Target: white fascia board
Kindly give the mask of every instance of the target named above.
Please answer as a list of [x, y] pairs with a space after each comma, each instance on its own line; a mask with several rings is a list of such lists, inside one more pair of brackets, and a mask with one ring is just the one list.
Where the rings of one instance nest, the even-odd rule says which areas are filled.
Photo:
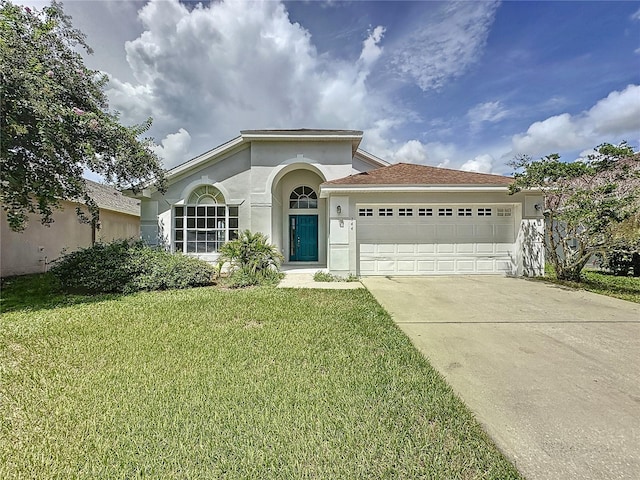
[[366, 162], [380, 166], [388, 166], [392, 164], [370, 153], [358, 148], [355, 154]]
[[441, 192], [503, 192], [508, 193], [508, 186], [500, 186], [490, 185], [486, 186], [470, 185], [435, 185], [431, 186], [427, 185], [364, 185], [362, 186], [348, 185], [346, 186], [329, 186], [321, 187], [320, 198], [326, 198], [332, 194], [375, 193], [418, 193]]
[[191, 169], [204, 161], [225, 153], [231, 150], [244, 142], [243, 137], [239, 136], [219, 146], [214, 149], [204, 153], [182, 164], [175, 167], [167, 172], [167, 178], [169, 179]]
[[[243, 143], [242, 137], [237, 137], [223, 144], [192, 159], [169, 170], [165, 174], [165, 178], [169, 181], [175, 177], [190, 170], [198, 165], [203, 161], [211, 159], [213, 157], [218, 156], [231, 150], [237, 146]], [[133, 198], [147, 198], [159, 190], [150, 181], [140, 186], [142, 190], [140, 194], [134, 195], [131, 189], [123, 190], [123, 194]]]
[[362, 135], [343, 134], [345, 135], [337, 134], [326, 135], [318, 134], [312, 134], [294, 135], [282, 133], [264, 133], [262, 134], [243, 134], [241, 138], [248, 141], [260, 140], [267, 141], [337, 141], [335, 140], [342, 141], [348, 140], [354, 142], [358, 142], [362, 139]]

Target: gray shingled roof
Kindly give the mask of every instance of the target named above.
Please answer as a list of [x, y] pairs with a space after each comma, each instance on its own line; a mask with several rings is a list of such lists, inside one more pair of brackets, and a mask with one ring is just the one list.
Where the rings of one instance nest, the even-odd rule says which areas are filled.
[[99, 208], [118, 212], [138, 216], [140, 215], [140, 201], [123, 195], [120, 191], [110, 186], [101, 184], [86, 179], [87, 190], [90, 196], [97, 204]]

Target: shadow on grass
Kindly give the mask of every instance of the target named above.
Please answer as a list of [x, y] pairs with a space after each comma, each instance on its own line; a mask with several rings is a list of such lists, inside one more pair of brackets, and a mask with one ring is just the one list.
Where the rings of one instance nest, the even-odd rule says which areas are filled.
[[57, 308], [80, 304], [95, 303], [120, 297], [124, 294], [76, 294], [63, 292], [55, 278], [49, 273], [2, 278], [1, 282], [0, 299], [0, 313], [33, 311]]
[[554, 271], [547, 269], [545, 277], [536, 277], [531, 280], [543, 281], [558, 288], [583, 290], [629, 301], [636, 303], [640, 303], [640, 278], [636, 277], [627, 277], [617, 276], [607, 272], [591, 270], [584, 270], [580, 282], [556, 279]]

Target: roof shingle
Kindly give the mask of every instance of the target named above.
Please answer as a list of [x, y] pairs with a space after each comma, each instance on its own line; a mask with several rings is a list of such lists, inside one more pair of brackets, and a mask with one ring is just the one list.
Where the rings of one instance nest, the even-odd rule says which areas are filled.
[[326, 182], [322, 185], [444, 185], [507, 185], [513, 182], [513, 178], [499, 175], [470, 172], [429, 166], [403, 163], [399, 163], [365, 172]]
[[85, 179], [89, 196], [95, 201], [99, 208], [137, 216], [140, 216], [140, 201], [123, 195], [120, 191], [110, 186], [98, 183]]

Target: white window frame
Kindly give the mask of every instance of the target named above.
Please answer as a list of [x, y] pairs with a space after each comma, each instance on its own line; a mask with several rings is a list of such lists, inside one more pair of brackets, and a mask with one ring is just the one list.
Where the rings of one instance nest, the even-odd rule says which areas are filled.
[[238, 237], [239, 231], [239, 206], [225, 204], [223, 195], [214, 187], [205, 184], [194, 190], [184, 205], [174, 205], [172, 209], [172, 251], [188, 254], [216, 254], [223, 244]]

